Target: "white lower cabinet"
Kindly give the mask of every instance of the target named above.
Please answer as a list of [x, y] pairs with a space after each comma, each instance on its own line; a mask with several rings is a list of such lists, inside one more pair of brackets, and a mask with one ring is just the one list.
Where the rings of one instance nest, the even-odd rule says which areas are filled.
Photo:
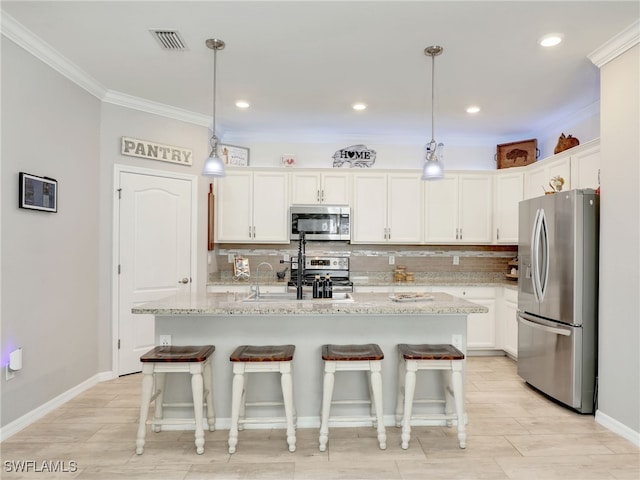
[[478, 304], [485, 306], [490, 310], [486, 313], [479, 313], [469, 314], [468, 318], [467, 339], [467, 350], [492, 350], [497, 348], [496, 339], [496, 289], [492, 287], [441, 287], [435, 286], [431, 288], [433, 292], [441, 292], [465, 299]]
[[506, 288], [503, 289], [501, 302], [499, 310], [499, 326], [501, 341], [500, 347], [510, 356], [517, 359], [518, 353], [518, 334], [517, 311], [517, 289]]

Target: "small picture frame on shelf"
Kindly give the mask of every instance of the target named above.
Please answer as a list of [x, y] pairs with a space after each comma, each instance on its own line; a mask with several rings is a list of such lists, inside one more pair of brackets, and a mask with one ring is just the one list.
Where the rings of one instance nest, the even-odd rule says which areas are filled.
[[296, 165], [296, 156], [292, 154], [283, 154], [281, 157], [281, 165], [285, 167], [292, 167]]
[[220, 153], [222, 158], [225, 165], [234, 166], [240, 166], [245, 167], [249, 165], [249, 155], [250, 151], [249, 148], [225, 144], [221, 144], [219, 148]]
[[47, 177], [41, 177], [23, 172], [19, 172], [19, 208], [28, 209], [56, 213], [57, 209], [58, 185], [57, 180]]

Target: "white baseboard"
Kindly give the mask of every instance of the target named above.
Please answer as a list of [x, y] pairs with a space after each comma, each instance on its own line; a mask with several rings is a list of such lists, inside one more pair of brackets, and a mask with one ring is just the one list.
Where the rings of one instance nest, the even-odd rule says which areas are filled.
[[97, 374], [54, 398], [12, 422], [0, 428], [0, 442], [4, 441], [28, 426], [37, 421], [80, 394], [99, 383], [105, 381], [115, 378], [113, 372], [103, 372]]
[[640, 432], [635, 431], [623, 424], [598, 410], [596, 410], [595, 419], [601, 425], [631, 442], [638, 447], [640, 447]]

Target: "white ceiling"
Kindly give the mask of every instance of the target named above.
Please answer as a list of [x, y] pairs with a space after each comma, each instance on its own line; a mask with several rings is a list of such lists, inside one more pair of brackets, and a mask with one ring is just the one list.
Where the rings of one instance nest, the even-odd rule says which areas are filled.
[[[106, 89], [210, 117], [212, 110], [213, 52], [205, 46], [205, 39], [215, 37], [226, 41], [226, 48], [218, 53], [217, 125], [220, 138], [226, 134], [284, 141], [317, 139], [346, 136], [390, 142], [397, 140], [427, 143], [431, 136], [431, 59], [423, 54], [424, 47], [436, 44], [443, 46], [445, 52], [436, 58], [436, 139], [443, 142], [485, 140], [496, 143], [522, 139], [581, 110], [591, 108], [599, 99], [599, 72], [586, 56], [640, 18], [639, 1], [500, 2], [472, 1], [312, 1], [235, 1], [146, 1], [68, 2], [2, 1], [1, 9]], [[189, 47], [186, 51], [164, 52], [148, 30], [152, 29], [176, 29]], [[550, 32], [564, 33], [564, 43], [547, 50], [536, 44], [540, 36]], [[477, 103], [483, 110], [473, 117], [465, 112], [466, 106]], [[369, 107], [360, 113], [350, 109], [355, 101], [365, 102]], [[240, 98], [252, 103], [244, 112], [233, 105]]]

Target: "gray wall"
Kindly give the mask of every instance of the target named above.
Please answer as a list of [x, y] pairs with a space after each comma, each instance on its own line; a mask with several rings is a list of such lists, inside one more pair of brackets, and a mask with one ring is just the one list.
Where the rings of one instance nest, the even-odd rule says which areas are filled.
[[[2, 60], [2, 113], [1, 268], [1, 318], [2, 384], [1, 422], [5, 425], [91, 377], [98, 372], [96, 352], [102, 340], [98, 336], [98, 252], [100, 241], [98, 233], [99, 147], [100, 101], [3, 37], [1, 46]], [[18, 209], [18, 175], [20, 171], [56, 178], [59, 183], [58, 214]], [[6, 381], [4, 372], [10, 350], [23, 347], [23, 369], [10, 381]]]
[[602, 157], [601, 176], [602, 197], [601, 204], [600, 288], [599, 369], [599, 412], [624, 425], [640, 435], [640, 260], [640, 146], [638, 136], [640, 129], [640, 46], [637, 45], [601, 68], [601, 153]]
[[[115, 191], [114, 182], [114, 165], [118, 164], [161, 171], [169, 171], [198, 177], [198, 198], [197, 227], [194, 233], [197, 237], [197, 272], [192, 273], [196, 289], [203, 292], [206, 290], [207, 271], [207, 203], [208, 185], [210, 180], [200, 175], [204, 161], [209, 153], [208, 139], [210, 135], [206, 127], [194, 125], [163, 117], [110, 104], [104, 102], [102, 109], [100, 132], [100, 195], [99, 216], [101, 241], [99, 251], [100, 289], [99, 335], [102, 340], [99, 346], [99, 371], [112, 371], [113, 336], [111, 311], [113, 299], [112, 288], [113, 256], [113, 203]], [[193, 150], [193, 166], [187, 166], [121, 155], [121, 136], [126, 136], [152, 142], [185, 147]]]

